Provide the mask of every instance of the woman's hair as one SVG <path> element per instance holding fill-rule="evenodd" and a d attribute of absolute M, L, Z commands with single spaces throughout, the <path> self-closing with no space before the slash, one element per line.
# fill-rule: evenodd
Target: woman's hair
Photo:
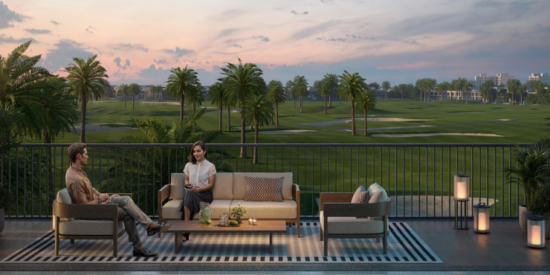
<path fill-rule="evenodd" d="M 197 162 L 196 158 L 194 157 L 193 150 L 196 146 L 200 146 L 203 151 L 205 151 L 205 159 L 208 159 L 205 143 L 201 141 L 196 141 L 191 148 L 191 152 L 189 157 L 189 161 L 193 164 L 196 164 Z"/>

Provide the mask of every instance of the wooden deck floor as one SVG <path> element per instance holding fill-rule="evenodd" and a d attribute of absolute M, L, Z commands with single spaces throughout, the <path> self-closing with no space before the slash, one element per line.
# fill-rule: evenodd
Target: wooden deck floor
<path fill-rule="evenodd" d="M 475 234 L 471 229 L 467 231 L 453 230 L 454 220 L 414 219 L 405 220 L 442 260 L 444 264 L 418 265 L 395 265 L 351 264 L 344 267 L 340 265 L 326 265 L 318 266 L 294 264 L 290 265 L 235 265 L 228 268 L 234 271 L 256 271 L 260 270 L 281 271 L 310 271 L 323 270 L 344 271 L 343 268 L 349 271 L 401 271 L 439 271 L 550 271 L 550 249 L 529 249 L 526 245 L 526 233 L 521 232 L 517 220 L 491 220 L 491 233 L 486 235 Z M 5 229 L 0 235 L 0 258 L 1 260 L 51 229 L 52 220 L 7 220 Z M 0 270 L 84 270 L 95 270 L 100 271 L 97 266 L 87 266 L 79 265 L 79 267 L 64 265 L 41 266 L 14 264 L 0 264 Z M 161 271 L 182 270 L 181 265 L 177 266 L 164 265 L 160 266 L 135 264 L 130 267 L 111 266 L 103 267 L 103 270 L 118 270 L 122 271 L 155 270 Z M 207 267 L 203 265 L 189 266 L 188 271 L 215 271 L 217 267 Z M 398 218 L 391 221 L 399 221 Z"/>

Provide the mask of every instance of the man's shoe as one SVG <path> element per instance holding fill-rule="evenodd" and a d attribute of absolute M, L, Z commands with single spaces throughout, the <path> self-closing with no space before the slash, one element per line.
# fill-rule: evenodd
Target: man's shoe
<path fill-rule="evenodd" d="M 171 228 L 171 226 L 170 224 L 166 224 L 162 223 L 164 224 L 157 224 L 156 226 L 147 228 L 147 234 L 148 236 L 152 236 L 158 233 L 163 233 L 167 231 L 167 230 Z"/>
<path fill-rule="evenodd" d="M 142 251 L 136 250 L 134 248 L 133 252 L 133 256 L 144 257 L 154 257 L 158 256 L 158 254 L 147 249 L 148 248 L 143 248 L 143 250 Z"/>

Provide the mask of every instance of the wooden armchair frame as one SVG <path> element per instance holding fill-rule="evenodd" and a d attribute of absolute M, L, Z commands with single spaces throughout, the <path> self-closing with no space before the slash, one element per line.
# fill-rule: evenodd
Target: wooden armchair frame
<path fill-rule="evenodd" d="M 58 256 L 59 250 L 60 239 L 70 239 L 72 245 L 75 239 L 113 239 L 113 257 L 117 257 L 118 251 L 118 238 L 126 232 L 126 228 L 119 233 L 118 232 L 118 205 L 73 204 L 66 204 L 55 202 L 53 204 L 53 214 L 55 217 L 55 255 Z M 89 219 L 96 220 L 113 220 L 113 235 L 75 235 L 59 234 L 60 222 L 61 218 Z M 118 194 L 120 195 L 132 197 L 131 193 Z"/>
<path fill-rule="evenodd" d="M 323 222 L 324 228 L 321 228 L 320 235 L 320 241 L 324 240 L 324 256 L 327 256 L 329 238 L 376 238 L 378 243 L 380 237 L 383 239 L 383 253 L 387 255 L 387 241 L 388 231 L 387 218 L 391 213 L 391 201 L 388 197 L 388 200 L 384 202 L 374 203 L 350 203 L 354 193 L 320 193 L 320 207 L 323 212 Z M 382 216 L 383 226 L 383 232 L 368 234 L 329 234 L 328 231 L 329 224 L 328 217 L 377 217 Z"/>

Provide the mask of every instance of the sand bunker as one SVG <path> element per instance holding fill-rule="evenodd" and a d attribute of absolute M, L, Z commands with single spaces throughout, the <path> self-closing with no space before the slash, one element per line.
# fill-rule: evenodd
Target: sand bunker
<path fill-rule="evenodd" d="M 495 119 L 493 120 L 500 121 L 515 121 L 518 119 Z"/>
<path fill-rule="evenodd" d="M 139 104 L 150 105 L 163 105 L 161 104 L 168 105 L 178 105 L 179 107 L 180 103 L 178 102 L 135 102 Z"/>
<path fill-rule="evenodd" d="M 312 132 L 317 132 L 319 131 L 311 130 L 276 130 L 272 131 L 259 131 L 263 134 L 296 134 Z"/>
<path fill-rule="evenodd" d="M 439 136 L 475 136 L 494 137 L 502 137 L 504 136 L 493 134 L 471 133 L 420 133 L 418 134 L 373 134 L 372 137 L 418 137 Z"/>
<path fill-rule="evenodd" d="M 116 127 L 106 126 L 109 125 L 114 125 L 112 124 L 121 125 L 127 125 L 123 123 L 92 123 L 90 124 L 86 124 L 86 129 L 85 129 L 87 133 L 96 133 L 113 132 L 131 130 L 135 130 L 139 128 L 135 128 L 127 126 Z M 76 133 L 80 132 L 81 127 L 79 123 L 78 125 L 74 125 L 75 130 L 72 132 Z"/>
<path fill-rule="evenodd" d="M 367 121 L 390 122 L 416 122 L 433 121 L 433 119 L 413 119 L 393 118 L 367 118 Z M 348 123 L 352 121 L 351 118 L 349 118 L 344 121 L 347 123 Z M 364 120 L 364 118 L 354 118 L 357 120 Z"/>

